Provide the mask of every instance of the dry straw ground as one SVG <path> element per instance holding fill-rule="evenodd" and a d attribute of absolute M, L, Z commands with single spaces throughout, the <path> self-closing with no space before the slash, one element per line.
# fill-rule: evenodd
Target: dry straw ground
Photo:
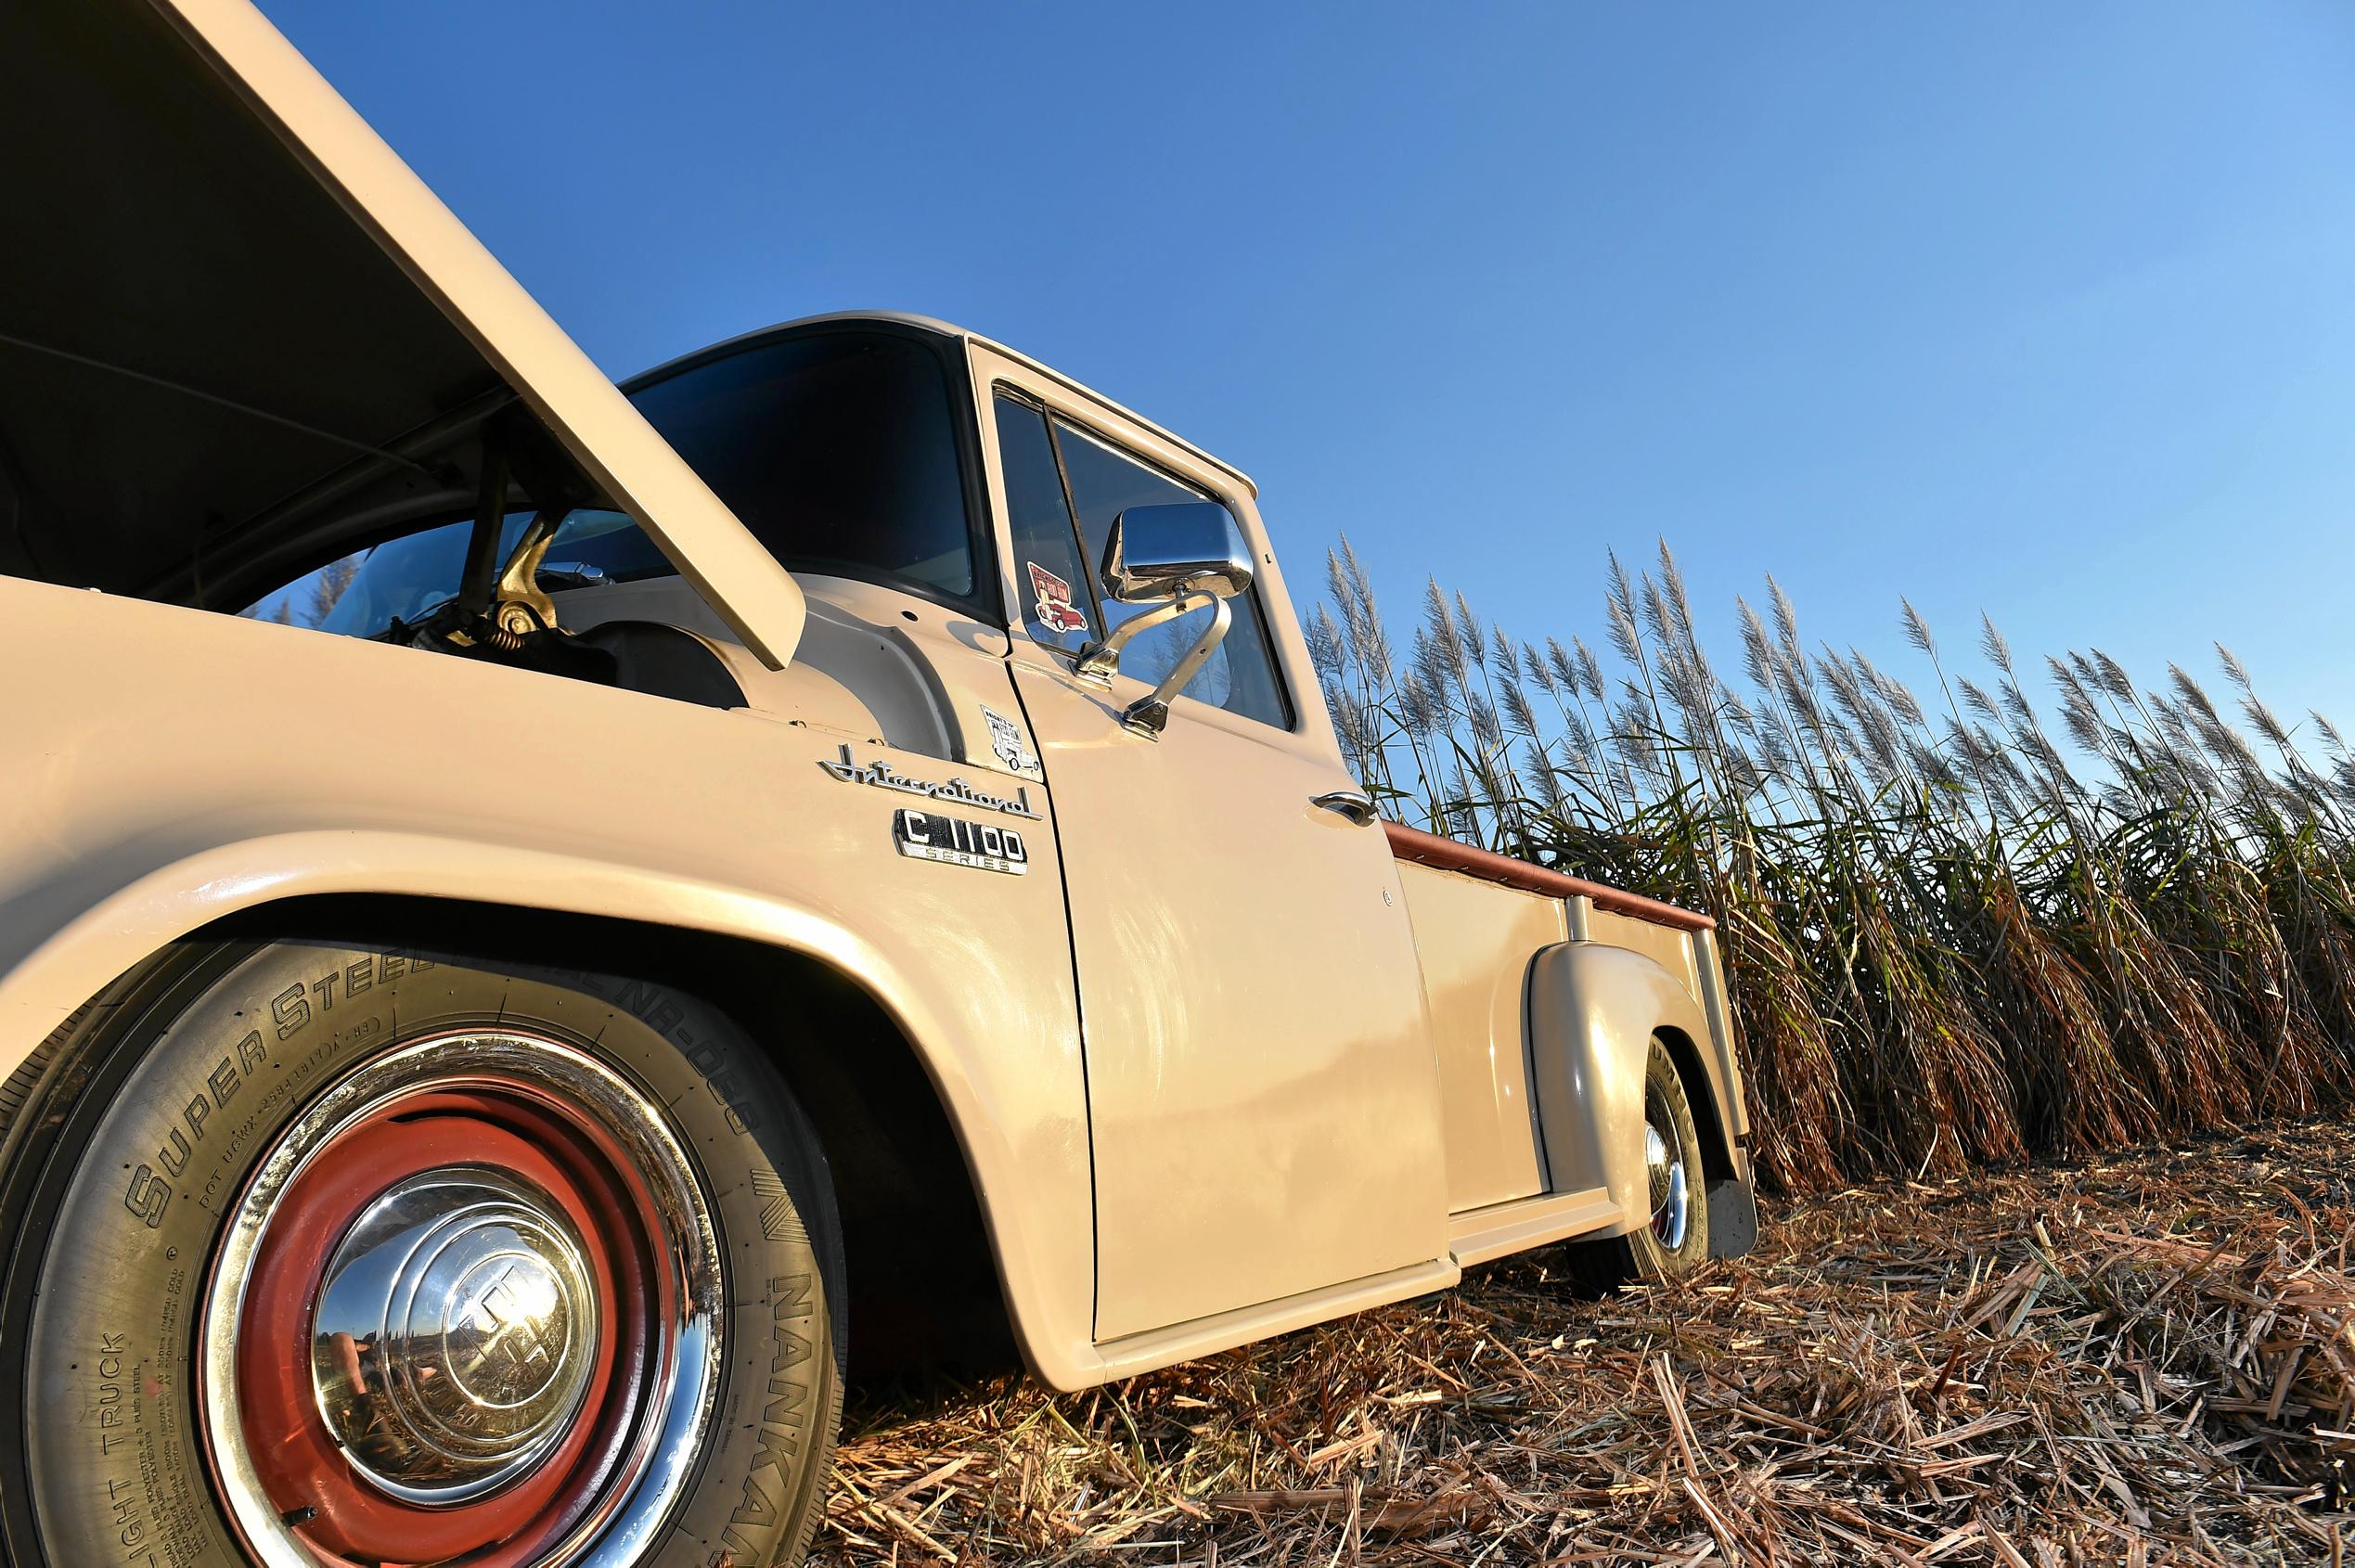
<path fill-rule="evenodd" d="M 2355 1535 L 2355 1132 L 2320 1123 L 2112 1155 L 2090 1163 L 1872 1186 L 1769 1206 L 1760 1252 L 1679 1285 L 1582 1300 L 1566 1289 L 1559 1250 L 1476 1271 L 1458 1292 L 1392 1307 L 1086 1394 L 1053 1398 L 1024 1380 L 855 1418 L 814 1560 L 825 1563 L 1890 1563 L 2080 1564 L 2340 1562 Z"/>

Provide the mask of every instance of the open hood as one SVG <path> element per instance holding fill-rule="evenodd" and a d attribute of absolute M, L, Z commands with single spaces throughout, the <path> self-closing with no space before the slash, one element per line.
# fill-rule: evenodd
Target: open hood
<path fill-rule="evenodd" d="M 0 13 L 0 188 L 10 227 L 0 255 L 0 572 L 232 610 L 292 575 L 437 505 L 469 509 L 492 450 L 536 500 L 608 503 L 632 514 L 756 654 L 776 666 L 791 657 L 805 613 L 798 585 L 539 307 L 248 0 L 12 0 Z"/>

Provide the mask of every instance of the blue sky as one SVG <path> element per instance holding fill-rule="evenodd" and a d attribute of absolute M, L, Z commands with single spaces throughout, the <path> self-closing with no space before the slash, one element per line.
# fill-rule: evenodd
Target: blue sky
<path fill-rule="evenodd" d="M 1914 673 L 1896 624 L 1902 591 L 1959 649 L 1988 610 L 2023 654 L 2100 645 L 2151 684 L 2172 658 L 2210 677 L 2214 639 L 2237 649 L 2275 707 L 2355 722 L 2355 10 L 2321 4 L 1269 6 L 619 5 L 601 0 L 262 0 L 273 17 L 601 364 L 618 377 L 748 327 L 830 309 L 883 305 L 943 315 L 1036 353 L 1253 472 L 1296 591 L 1343 529 L 1367 557 L 1395 622 L 1409 620 L 1429 572 L 1523 636 L 1598 635 L 1604 553 L 1675 546 L 1721 666 L 1739 668 L 1731 599 L 1777 574 L 1811 635 Z"/>

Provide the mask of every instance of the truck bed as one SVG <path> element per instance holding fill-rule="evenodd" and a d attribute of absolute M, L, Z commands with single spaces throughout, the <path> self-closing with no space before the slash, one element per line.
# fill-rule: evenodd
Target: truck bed
<path fill-rule="evenodd" d="M 1535 1016 L 1531 980 L 1540 956 L 1569 944 L 1622 949 L 1656 964 L 1707 1024 L 1691 1043 L 1695 1065 L 1707 1080 L 1729 1156 L 1747 1139 L 1709 916 L 1587 880 L 1573 877 L 1393 822 L 1385 822 L 1422 966 L 1443 1107 L 1454 1252 L 1464 1262 L 1624 1220 L 1596 1191 L 1571 1175 L 1584 1163 L 1564 1143 L 1564 1121 L 1546 1115 L 1546 1084 L 1564 1087 L 1555 1036 L 1569 1021 Z"/>

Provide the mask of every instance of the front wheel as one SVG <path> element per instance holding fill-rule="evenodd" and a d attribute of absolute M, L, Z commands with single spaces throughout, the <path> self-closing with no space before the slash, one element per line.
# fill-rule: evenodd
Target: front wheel
<path fill-rule="evenodd" d="M 0 1529 L 9 1562 L 61 1568 L 101 1561 L 280 1568 L 462 1561 L 474 1568 L 669 1568 L 787 1561 L 806 1540 L 838 1422 L 843 1343 L 840 1239 L 826 1168 L 812 1130 L 774 1068 L 725 1016 L 664 986 L 585 974 L 494 969 L 431 954 L 280 943 L 174 949 L 124 982 L 47 1044 L 0 1156 L 0 1362 L 13 1394 L 0 1412 Z"/>
<path fill-rule="evenodd" d="M 1665 1042 L 1655 1035 L 1650 1040 L 1643 1090 L 1643 1139 L 1649 1205 L 1646 1222 L 1625 1236 L 1579 1244 L 1572 1252 L 1579 1277 L 1591 1287 L 1610 1290 L 1631 1279 L 1662 1280 L 1689 1273 L 1709 1256 L 1709 1216 L 1702 1144 L 1682 1079 Z"/>

